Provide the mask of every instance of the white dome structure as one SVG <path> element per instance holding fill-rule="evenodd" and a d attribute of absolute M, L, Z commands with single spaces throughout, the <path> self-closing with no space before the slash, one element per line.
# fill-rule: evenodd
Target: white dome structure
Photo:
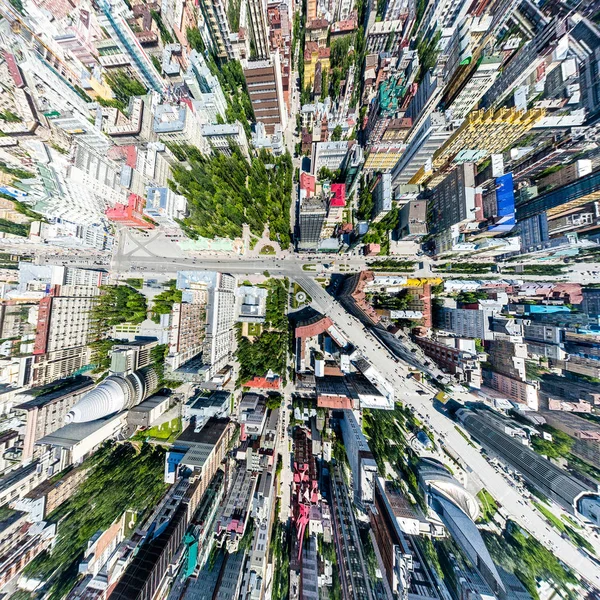
<path fill-rule="evenodd" d="M 130 374 L 124 377 L 116 375 L 109 376 L 74 405 L 66 416 L 66 423 L 79 423 L 93 421 L 131 408 L 141 402 L 156 390 L 158 383 L 158 377 L 153 368 L 149 367 Z"/>

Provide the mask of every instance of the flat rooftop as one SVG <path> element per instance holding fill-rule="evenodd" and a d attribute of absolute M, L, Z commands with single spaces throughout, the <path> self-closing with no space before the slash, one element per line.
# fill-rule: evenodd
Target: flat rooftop
<path fill-rule="evenodd" d="M 205 444 L 216 445 L 219 440 L 230 423 L 230 419 L 226 418 L 220 418 L 210 417 L 202 429 L 196 432 L 193 425 L 190 424 L 180 435 L 175 441 L 175 443 L 180 442 L 191 444 Z"/>

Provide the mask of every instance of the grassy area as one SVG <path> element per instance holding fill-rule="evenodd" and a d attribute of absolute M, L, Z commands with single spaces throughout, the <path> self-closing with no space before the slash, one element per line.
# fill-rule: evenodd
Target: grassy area
<path fill-rule="evenodd" d="M 152 427 L 148 429 L 138 432 L 132 437 L 133 440 L 140 441 L 148 439 L 153 439 L 171 442 L 178 436 L 182 429 L 182 425 L 181 416 L 174 419 L 161 425 Z"/>
<path fill-rule="evenodd" d="M 482 489 L 477 493 L 477 497 L 480 502 L 482 510 L 482 514 L 480 518 L 482 522 L 487 522 L 491 521 L 498 510 L 498 507 L 496 501 L 486 489 Z"/>
<path fill-rule="evenodd" d="M 266 245 L 261 248 L 261 249 L 259 253 L 261 255 L 275 255 L 276 253 L 275 249 L 270 245 Z"/>
<path fill-rule="evenodd" d="M 458 425 L 453 426 L 457 432 L 466 440 L 469 445 L 475 448 L 476 447 L 468 435 L 464 432 L 462 430 Z"/>
<path fill-rule="evenodd" d="M 302 265 L 302 269 L 305 271 L 313 271 L 316 269 L 316 265 L 314 264 L 307 263 Z"/>
<path fill-rule="evenodd" d="M 292 289 L 292 299 L 291 304 L 293 309 L 299 308 L 303 306 L 312 302 L 312 299 L 305 290 L 294 281 Z M 296 297 L 296 295 L 301 292 L 306 295 L 306 300 L 303 302 L 299 302 Z"/>
<path fill-rule="evenodd" d="M 535 506 L 550 523 L 560 532 L 566 534 L 575 545 L 583 547 L 595 554 L 594 547 L 580 534 L 569 525 L 568 525 L 557 516 L 548 508 L 542 504 L 534 501 L 533 503 Z"/>
<path fill-rule="evenodd" d="M 262 324 L 258 323 L 248 323 L 247 328 L 248 336 L 255 337 L 260 335 L 262 331 Z"/>
<path fill-rule="evenodd" d="M 237 332 L 237 357 L 240 367 L 239 371 L 238 384 L 241 384 L 256 376 L 264 376 L 270 369 L 281 375 L 284 381 L 286 376 L 287 354 L 289 346 L 289 333 L 287 313 L 289 283 L 287 279 L 271 279 L 268 283 L 269 291 L 266 303 L 266 326 L 267 330 L 263 330 L 260 336 L 256 337 L 251 341 L 242 335 L 242 326 L 238 323 Z"/>

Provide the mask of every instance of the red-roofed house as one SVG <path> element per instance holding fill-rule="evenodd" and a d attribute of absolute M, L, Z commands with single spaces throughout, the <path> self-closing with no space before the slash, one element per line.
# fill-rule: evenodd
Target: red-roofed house
<path fill-rule="evenodd" d="M 345 184 L 336 183 L 331 185 L 331 191 L 332 195 L 331 202 L 331 206 L 340 207 L 345 207 L 345 194 L 346 188 Z"/>
<path fill-rule="evenodd" d="M 270 376 L 268 375 L 264 377 L 255 377 L 243 384 L 243 387 L 259 390 L 277 390 L 281 389 L 281 380 L 278 375 L 274 375 Z"/>
<path fill-rule="evenodd" d="M 112 208 L 106 210 L 106 217 L 111 221 L 123 224 L 130 227 L 134 227 L 144 229 L 153 229 L 155 225 L 145 220 L 143 215 L 143 211 L 145 204 L 145 199 L 135 193 L 130 193 L 128 197 L 128 205 L 118 203 Z"/>

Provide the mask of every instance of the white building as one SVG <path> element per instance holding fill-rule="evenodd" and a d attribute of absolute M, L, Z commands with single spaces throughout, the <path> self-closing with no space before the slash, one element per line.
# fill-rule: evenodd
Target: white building
<path fill-rule="evenodd" d="M 320 169 L 324 167 L 333 172 L 341 168 L 349 149 L 350 142 L 346 141 L 338 141 L 336 142 L 318 142 L 313 144 L 311 167 L 312 174 L 318 176 Z"/>
<path fill-rule="evenodd" d="M 239 120 L 232 124 L 225 124 L 203 125 L 201 128 L 201 134 L 213 150 L 229 156 L 232 154 L 232 146 L 237 146 L 245 157 L 249 159 L 248 143 L 246 135 L 243 127 Z"/>

